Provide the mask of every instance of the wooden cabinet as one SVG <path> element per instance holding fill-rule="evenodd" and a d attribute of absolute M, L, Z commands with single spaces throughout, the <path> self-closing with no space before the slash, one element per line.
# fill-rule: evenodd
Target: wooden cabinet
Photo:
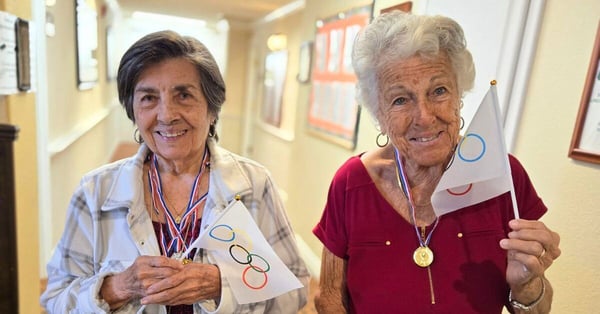
<path fill-rule="evenodd" d="M 0 313 L 18 313 L 18 282 L 17 261 L 16 216 L 15 212 L 16 208 L 15 194 L 13 144 L 17 137 L 18 129 L 15 125 L 0 124 Z"/>

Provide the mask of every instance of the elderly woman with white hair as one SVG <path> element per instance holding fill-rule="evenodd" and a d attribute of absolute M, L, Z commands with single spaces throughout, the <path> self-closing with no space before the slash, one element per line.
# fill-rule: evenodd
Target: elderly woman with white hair
<path fill-rule="evenodd" d="M 440 16 L 418 16 L 395 11 L 379 16 L 359 33 L 355 41 L 352 58 L 357 78 L 357 101 L 369 111 L 381 131 L 376 140 L 377 148 L 352 157 L 342 165 L 333 178 L 322 218 L 312 232 L 324 243 L 320 287 L 316 300 L 317 309 L 322 313 L 501 313 L 504 307 L 513 312 L 548 313 L 551 306 L 553 290 L 544 273 L 560 254 L 558 235 L 538 220 L 547 210 L 524 169 L 514 156 L 508 155 L 521 219 L 515 219 L 510 195 L 506 193 L 488 200 L 438 217 L 431 204 L 431 196 L 450 162 L 460 139 L 462 97 L 473 85 L 475 73 L 474 65 L 461 28 L 454 20 Z"/>

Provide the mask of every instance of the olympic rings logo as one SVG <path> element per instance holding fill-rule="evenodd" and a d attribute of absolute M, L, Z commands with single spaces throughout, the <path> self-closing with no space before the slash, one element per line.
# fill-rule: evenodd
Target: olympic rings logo
<path fill-rule="evenodd" d="M 209 232 L 209 236 L 217 241 L 234 243 L 229 246 L 229 253 L 231 258 L 237 263 L 241 265 L 249 265 L 242 271 L 242 282 L 248 287 L 252 289 L 259 290 L 266 286 L 268 279 L 267 272 L 272 268 L 265 258 L 257 254 L 251 253 L 250 250 L 240 244 L 232 242 L 243 233 L 240 229 L 235 231 L 231 226 L 225 224 L 221 224 L 213 227 Z M 250 272 L 251 269 L 255 272 Z M 246 234 L 246 241 L 248 238 Z"/>
<path fill-rule="evenodd" d="M 473 184 L 472 183 L 467 185 L 465 190 L 463 191 L 453 191 L 449 189 L 446 189 L 446 191 L 450 194 L 454 196 L 459 196 L 466 195 L 472 188 Z"/>
<path fill-rule="evenodd" d="M 458 148 L 458 156 L 462 161 L 470 163 L 471 162 L 475 162 L 481 159 L 485 155 L 486 151 L 486 143 L 482 136 L 474 133 L 467 133 L 460 142 Z M 479 141 L 481 146 L 480 150 L 476 156 L 469 158 L 465 156 L 466 152 L 463 152 L 463 145 L 465 142 L 465 140 L 470 137 L 474 138 Z M 465 186 L 464 190 L 460 191 L 453 191 L 447 188 L 446 190 L 450 195 L 457 196 L 462 196 L 468 194 L 471 190 L 474 184 L 469 184 Z M 473 145 L 468 146 L 473 148 Z"/>
<path fill-rule="evenodd" d="M 472 133 L 468 133 L 464 137 L 461 141 L 458 148 L 458 155 L 460 159 L 466 162 L 475 162 L 482 158 L 485 154 L 486 150 L 486 145 L 485 141 L 480 135 Z M 463 155 L 462 148 L 465 141 L 468 137 L 473 137 L 479 140 L 481 144 L 481 149 L 480 154 L 476 156 L 471 158 L 468 158 Z"/>

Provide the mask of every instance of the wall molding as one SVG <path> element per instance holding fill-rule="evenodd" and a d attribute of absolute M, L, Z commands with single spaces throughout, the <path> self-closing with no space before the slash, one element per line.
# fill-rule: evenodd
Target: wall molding
<path fill-rule="evenodd" d="M 95 113 L 90 117 L 77 123 L 68 133 L 55 139 L 49 141 L 48 148 L 48 154 L 52 157 L 59 153 L 61 153 L 95 127 L 106 119 L 117 106 L 112 104 L 111 107 L 103 108 Z"/>
<path fill-rule="evenodd" d="M 256 120 L 255 124 L 265 132 L 277 138 L 287 142 L 292 142 L 294 139 L 294 132 L 276 127 L 268 124 L 264 122 Z"/>

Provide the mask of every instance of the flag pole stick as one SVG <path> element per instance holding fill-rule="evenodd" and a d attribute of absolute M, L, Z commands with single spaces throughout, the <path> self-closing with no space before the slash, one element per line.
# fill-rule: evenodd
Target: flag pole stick
<path fill-rule="evenodd" d="M 501 134 L 502 146 L 503 151 L 507 158 L 505 157 L 506 169 L 509 169 L 509 174 L 508 176 L 510 180 L 510 193 L 515 219 L 519 219 L 520 217 L 514 188 L 514 184 L 512 178 L 512 174 L 510 164 L 508 157 L 508 153 L 506 150 L 506 142 L 505 144 L 504 134 Z M 493 106 L 496 113 L 496 117 L 497 117 L 496 121 L 498 124 L 498 130 L 501 130 L 502 133 L 504 129 L 500 122 L 501 113 L 500 113 L 497 93 L 496 86 L 496 80 L 492 80 L 490 83 L 491 87 L 490 88 L 493 94 L 493 97 L 495 101 Z"/>

